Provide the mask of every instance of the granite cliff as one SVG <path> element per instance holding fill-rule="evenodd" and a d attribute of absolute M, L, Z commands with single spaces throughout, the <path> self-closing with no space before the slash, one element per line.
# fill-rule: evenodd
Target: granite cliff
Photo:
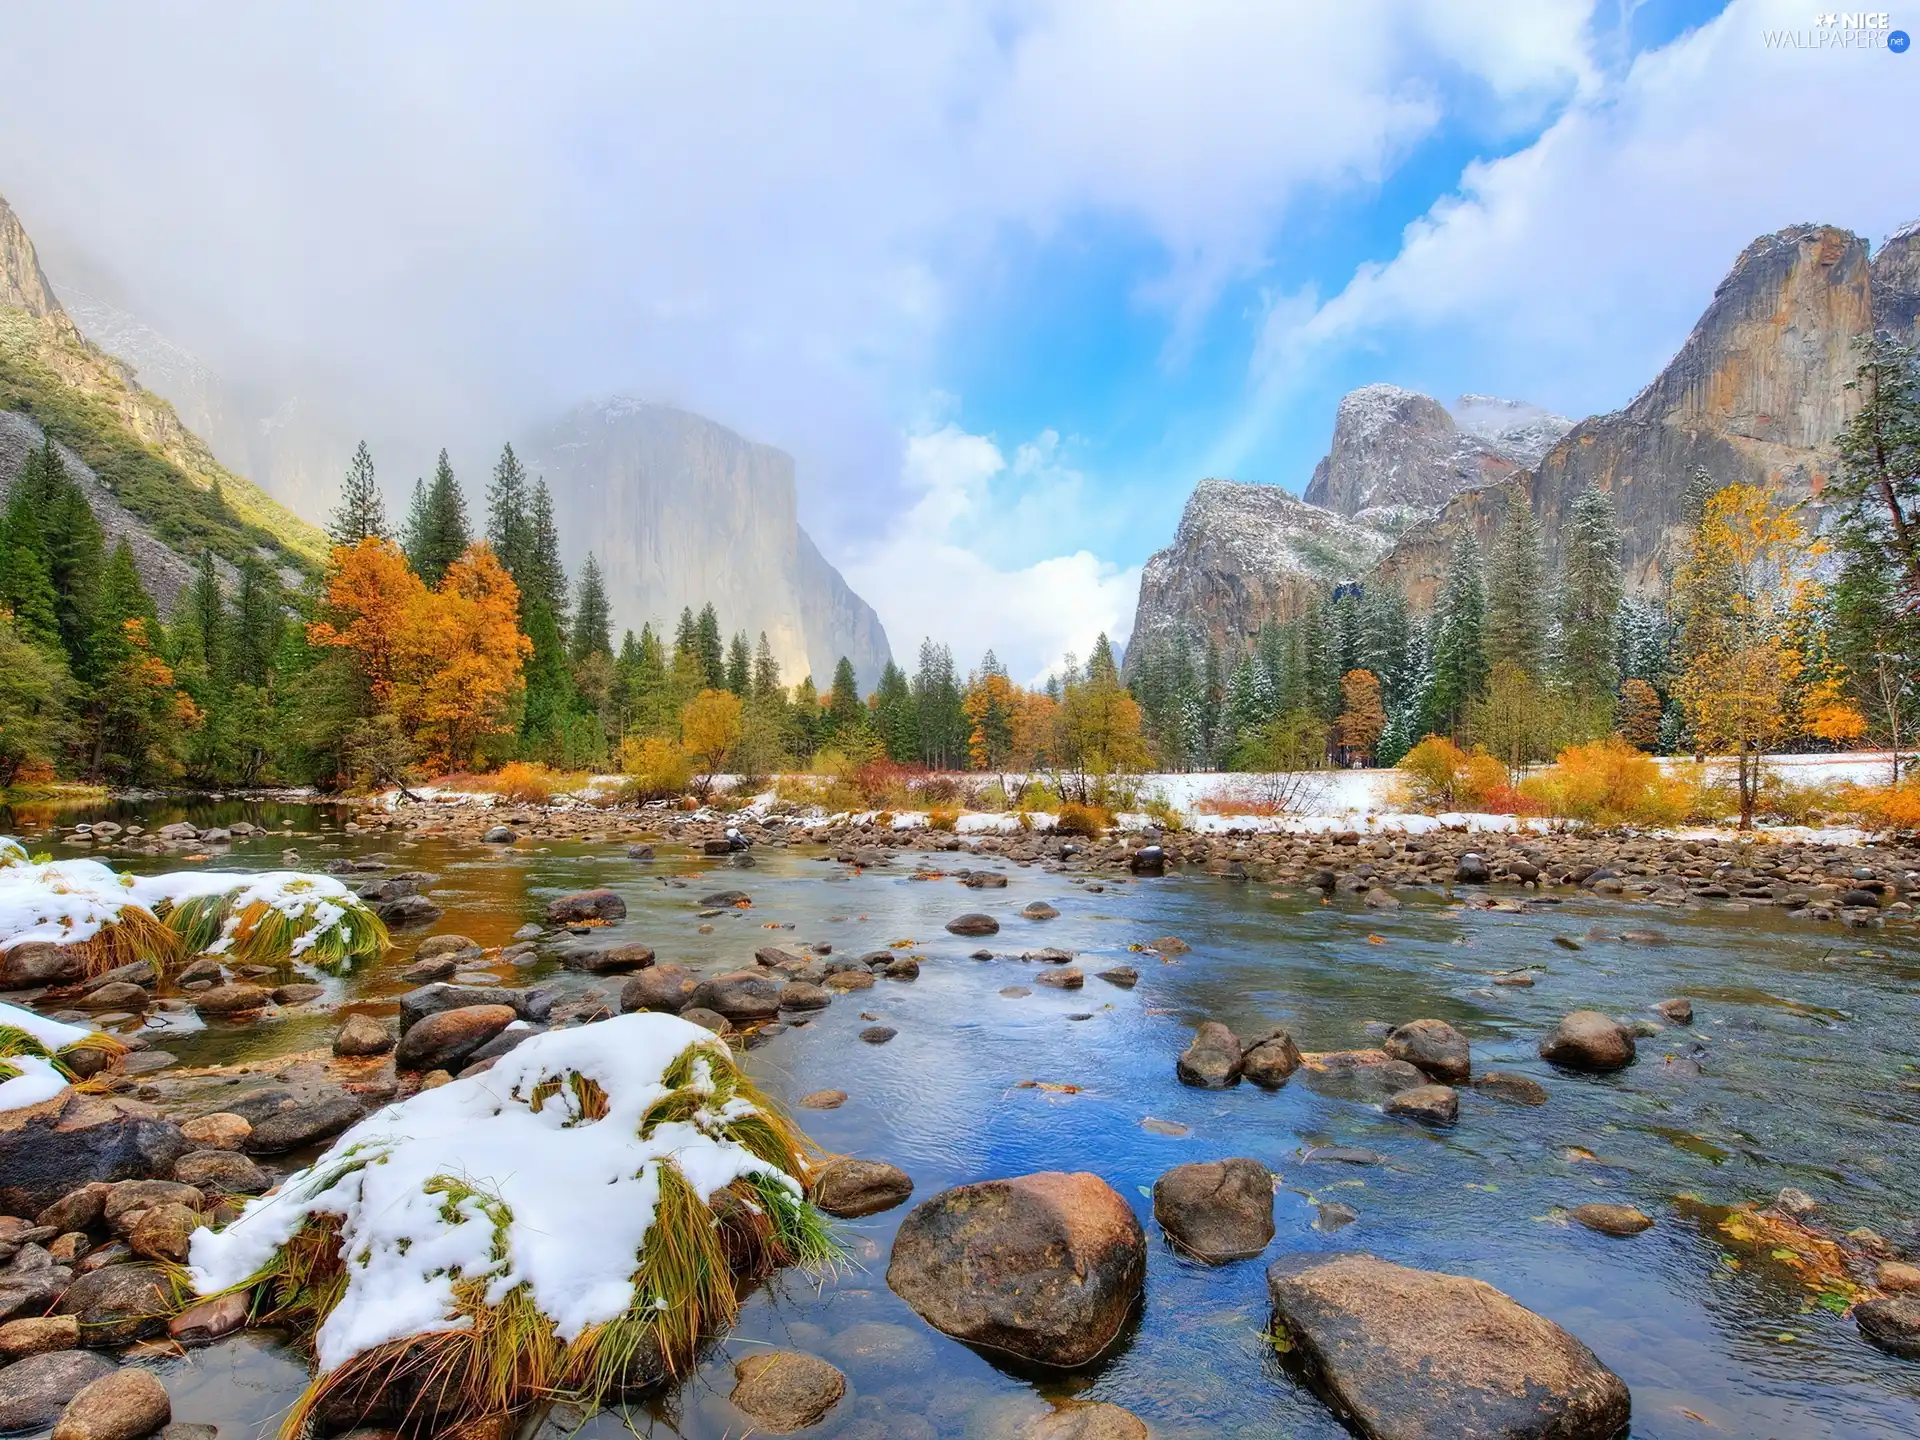
<path fill-rule="evenodd" d="M 1558 535 L 1575 499 L 1591 485 L 1611 493 L 1619 512 L 1628 584 L 1643 593 L 1663 587 L 1682 537 L 1684 499 L 1696 469 L 1723 483 L 1746 481 L 1811 504 L 1817 524 L 1819 496 L 1834 469 L 1833 439 L 1851 413 L 1857 339 L 1877 328 L 1920 342 L 1920 223 L 1897 232 L 1872 256 L 1864 239 L 1834 227 L 1802 224 L 1759 238 L 1742 251 L 1674 359 L 1624 409 L 1572 424 L 1520 403 L 1463 395 L 1450 412 L 1429 398 L 1388 386 L 1367 386 L 1342 400 L 1329 453 L 1316 468 L 1305 498 L 1383 539 L 1374 556 L 1345 566 L 1301 565 L 1281 546 L 1268 562 L 1220 556 L 1198 540 L 1216 526 L 1183 521 L 1173 546 L 1152 558 L 1144 572 L 1137 626 L 1154 635 L 1179 626 L 1226 643 L 1292 611 L 1314 581 L 1375 579 L 1401 585 L 1418 609 L 1432 603 L 1458 535 L 1471 531 L 1485 546 L 1517 503 L 1533 507 L 1553 566 L 1558 564 Z M 1290 503 L 1249 509 L 1242 528 L 1258 526 L 1269 509 L 1295 532 L 1322 525 Z M 1242 536 L 1240 551 L 1257 555 L 1261 543 Z M 1222 481 L 1202 481 L 1194 496 L 1216 489 Z"/>
<path fill-rule="evenodd" d="M 546 476 L 570 570 L 592 548 L 605 576 L 617 628 L 650 622 L 670 633 L 681 608 L 713 603 L 726 631 L 764 632 L 789 685 L 810 674 L 824 690 L 841 655 L 852 660 L 863 687 L 874 685 L 891 652 L 876 612 L 850 590 L 798 523 L 793 458 L 779 449 L 750 441 L 712 421 L 672 406 L 618 399 L 580 407 L 529 440 L 522 454 L 530 472 Z"/>

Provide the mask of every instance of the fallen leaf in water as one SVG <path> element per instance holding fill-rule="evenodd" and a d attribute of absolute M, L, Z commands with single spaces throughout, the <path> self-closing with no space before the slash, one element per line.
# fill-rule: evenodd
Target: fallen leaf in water
<path fill-rule="evenodd" d="M 1711 1425 L 1713 1423 L 1705 1417 L 1689 1409 L 1682 1407 L 1679 1412 L 1685 1417 L 1699 1423 Z"/>
<path fill-rule="evenodd" d="M 1143 1129 L 1151 1133 L 1172 1137 L 1183 1137 L 1191 1133 L 1188 1126 L 1175 1122 L 1166 1121 L 1148 1116 L 1140 1122 Z"/>
<path fill-rule="evenodd" d="M 1366 938 L 1369 944 L 1379 945 L 1388 943 L 1386 937 L 1376 934 L 1369 934 Z"/>
<path fill-rule="evenodd" d="M 890 947 L 897 950 L 904 949 L 909 949 L 918 944 L 916 940 L 909 938 L 895 941 L 890 943 Z"/>
<path fill-rule="evenodd" d="M 1597 1156 L 1587 1148 L 1576 1146 L 1565 1146 L 1558 1152 L 1561 1159 L 1571 1163 L 1593 1162 L 1597 1160 Z"/>
<path fill-rule="evenodd" d="M 1172 1015 L 1179 1013 L 1177 1010 L 1170 1008 L 1158 1008 L 1150 1007 L 1145 1009 L 1143 1014 L 1161 1016 Z"/>
<path fill-rule="evenodd" d="M 1041 1082 L 1030 1078 L 1015 1083 L 1013 1088 L 1026 1089 L 1035 1089 L 1053 1093 L 1076 1094 L 1083 1093 L 1083 1087 L 1071 1084 L 1052 1082 Z"/>
<path fill-rule="evenodd" d="M 743 910 L 748 909 L 752 907 L 752 901 L 748 898 L 744 898 L 733 902 L 735 908 Z"/>
<path fill-rule="evenodd" d="M 763 922 L 763 928 L 768 929 L 778 929 L 780 927 L 778 922 Z"/>

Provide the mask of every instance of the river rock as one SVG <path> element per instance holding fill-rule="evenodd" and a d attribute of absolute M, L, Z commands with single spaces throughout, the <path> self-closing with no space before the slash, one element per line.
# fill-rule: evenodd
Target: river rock
<path fill-rule="evenodd" d="M 1549 1098 L 1545 1088 L 1531 1078 L 1501 1071 L 1487 1071 L 1472 1082 L 1475 1089 L 1507 1102 L 1532 1107 L 1544 1106 Z"/>
<path fill-rule="evenodd" d="M 50 1228 L 62 1234 L 94 1231 L 103 1225 L 105 1202 L 113 1187 L 110 1182 L 92 1182 L 75 1188 L 38 1212 L 35 1218 L 35 1227 Z"/>
<path fill-rule="evenodd" d="M 81 980 L 86 974 L 85 956 L 80 947 L 59 945 L 47 942 L 25 942 L 0 953 L 0 991 L 69 984 Z"/>
<path fill-rule="evenodd" d="M 1128 861 L 1128 870 L 1136 876 L 1159 876 L 1165 874 L 1166 860 L 1164 850 L 1159 845 L 1147 845 L 1133 852 Z"/>
<path fill-rule="evenodd" d="M 548 923 L 558 925 L 575 924 L 590 920 L 611 922 L 625 918 L 627 914 L 627 903 L 614 891 L 602 888 L 580 892 L 557 898 L 548 903 L 546 913 Z"/>
<path fill-rule="evenodd" d="M 849 1099 L 846 1091 L 835 1089 L 828 1089 L 810 1093 L 799 1100 L 798 1104 L 805 1108 L 820 1110 L 831 1110 L 840 1108 Z"/>
<path fill-rule="evenodd" d="M 1920 1292 L 1903 1292 L 1889 1296 L 1865 1301 L 1854 1306 L 1853 1314 L 1862 1336 L 1881 1348 L 1906 1359 L 1920 1359 Z M 5 1372 L 0 1372 L 0 1380 L 4 1379 Z"/>
<path fill-rule="evenodd" d="M 1265 1089 L 1276 1089 L 1283 1086 L 1302 1063 L 1302 1055 L 1290 1033 L 1282 1027 L 1273 1027 L 1247 1042 L 1242 1055 L 1244 1078 Z"/>
<path fill-rule="evenodd" d="M 899 1034 L 895 1027 L 884 1025 L 873 1025 L 862 1029 L 857 1036 L 862 1042 L 874 1045 L 883 1045 L 888 1043 Z"/>
<path fill-rule="evenodd" d="M 875 983 L 872 972 L 865 970 L 851 967 L 834 971 L 826 976 L 823 982 L 825 988 L 832 992 L 843 993 L 873 988 Z"/>
<path fill-rule="evenodd" d="M 225 1016 L 261 1010 L 271 1002 L 271 996 L 265 988 L 247 983 L 226 983 L 199 992 L 193 996 L 194 1010 L 204 1016 Z"/>
<path fill-rule="evenodd" d="M 197 1211 L 179 1203 L 166 1203 L 140 1211 L 127 1231 L 128 1246 L 136 1256 L 183 1265 L 187 1258 L 191 1234 L 201 1226 L 201 1218 Z"/>
<path fill-rule="evenodd" d="M 1677 997 L 1659 1001 L 1653 1008 L 1671 1023 L 1679 1025 L 1691 1025 L 1693 1018 L 1693 1009 L 1690 999 L 1683 997 Z"/>
<path fill-rule="evenodd" d="M 888 1285 L 932 1326 L 956 1338 L 1045 1365 L 1071 1367 L 1093 1360 L 1117 1336 L 1143 1292 L 1146 1262 L 1144 1234 L 1130 1207 L 1106 1182 L 1091 1174 L 1043 1173 L 966 1185 L 944 1191 L 914 1208 L 896 1234 L 887 1275 Z"/>
<path fill-rule="evenodd" d="M 1626 1027 L 1603 1013 L 1588 1010 L 1575 1012 L 1565 1017 L 1538 1046 L 1541 1057 L 1564 1068 L 1591 1073 L 1604 1073 L 1624 1068 L 1634 1061 L 1636 1053 L 1635 1038 Z"/>
<path fill-rule="evenodd" d="M 349 1014 L 333 1040 L 333 1052 L 336 1056 L 354 1058 L 377 1056 L 392 1050 L 396 1043 L 393 1034 L 386 1024 L 370 1016 L 362 1014 Z"/>
<path fill-rule="evenodd" d="M 1396 1027 L 1385 1038 L 1382 1048 L 1393 1058 L 1410 1063 L 1431 1078 L 1445 1084 L 1463 1083 L 1471 1077 L 1470 1045 L 1463 1035 L 1448 1023 L 1437 1019 L 1418 1019 Z"/>
<path fill-rule="evenodd" d="M 463 957 L 482 953 L 482 947 L 470 937 L 456 933 L 444 933 L 427 937 L 421 941 L 414 951 L 413 958 L 415 963 L 448 957 Z"/>
<path fill-rule="evenodd" d="M 974 937 L 996 934 L 999 930 L 999 924 L 992 916 L 975 912 L 961 915 L 947 922 L 945 928 L 951 933 L 959 936 Z"/>
<path fill-rule="evenodd" d="M 1020 913 L 1025 918 L 1035 921 L 1042 921 L 1057 918 L 1060 913 L 1055 907 L 1044 901 L 1036 900 L 1025 906 Z"/>
<path fill-rule="evenodd" d="M 1274 1237 L 1274 1182 L 1269 1171 L 1255 1159 L 1239 1158 L 1179 1165 L 1162 1175 L 1153 1187 L 1153 1215 L 1178 1250 L 1213 1264 L 1258 1255 Z"/>
<path fill-rule="evenodd" d="M 755 1419 L 755 1430 L 785 1433 L 818 1423 L 846 1393 L 845 1378 L 839 1370 L 817 1357 L 791 1351 L 774 1351 L 749 1355 L 735 1365 L 736 1383 L 731 1396 L 732 1404 Z"/>
<path fill-rule="evenodd" d="M 182 1182 L 163 1180 L 129 1180 L 114 1184 L 109 1188 L 103 1208 L 103 1218 L 114 1235 L 127 1236 L 141 1212 L 156 1207 L 175 1203 L 196 1211 L 205 1205 L 205 1195 L 196 1187 Z"/>
<path fill-rule="evenodd" d="M 167 1424 L 171 1418 L 171 1403 L 164 1385 L 148 1370 L 130 1366 L 89 1382 L 72 1399 L 54 1427 L 52 1440 L 141 1440 Z"/>
<path fill-rule="evenodd" d="M 250 1297 L 248 1292 L 240 1291 L 215 1296 L 192 1304 L 171 1319 L 168 1326 L 169 1338 L 183 1345 L 206 1344 L 242 1328 L 249 1317 Z"/>
<path fill-rule="evenodd" d="M 668 963 L 653 966 L 633 976 L 624 983 L 620 995 L 621 1012 L 652 1011 L 679 1013 L 690 1004 L 699 982 L 695 975 L 680 965 Z"/>
<path fill-rule="evenodd" d="M 1122 1407 L 1103 1402 L 1084 1402 L 1068 1401 L 1050 1413 L 1030 1420 L 1019 1432 L 1019 1440 L 1149 1440 L 1149 1430 L 1143 1421 Z"/>
<path fill-rule="evenodd" d="M 1097 972 L 1098 977 L 1119 988 L 1132 989 L 1138 984 L 1140 976 L 1138 970 L 1130 966 L 1118 966 Z"/>
<path fill-rule="evenodd" d="M 1456 883 L 1482 885 L 1491 883 L 1491 871 L 1484 857 L 1476 852 L 1466 852 L 1457 861 L 1454 879 Z"/>
<path fill-rule="evenodd" d="M 1574 1337 L 1482 1281 L 1400 1266 L 1363 1253 L 1298 1253 L 1280 1257 L 1268 1268 L 1268 1287 L 1277 1322 L 1308 1380 L 1357 1434 L 1369 1440 L 1436 1440 L 1440 1436 L 1517 1440 L 1613 1440 L 1629 1424 L 1630 1398 L 1627 1386 Z"/>
<path fill-rule="evenodd" d="M 711 1010 L 736 1023 L 773 1019 L 778 1013 L 783 982 L 763 969 L 727 972 L 701 981 L 692 995 L 692 1006 Z"/>
<path fill-rule="evenodd" d="M 383 923 L 394 928 L 430 923 L 443 915 L 444 911 L 427 896 L 419 894 L 409 894 L 373 903 L 372 908 Z"/>
<path fill-rule="evenodd" d="M 630 942 L 603 946 L 585 945 L 570 946 L 557 952 L 559 961 L 569 968 L 597 974 L 626 972 L 645 968 L 654 962 L 654 952 L 645 945 Z"/>
<path fill-rule="evenodd" d="M 298 1086 L 270 1086 L 228 1102 L 227 1109 L 247 1120 L 252 1126 L 245 1145 L 246 1152 L 257 1155 L 281 1154 L 335 1135 L 360 1119 L 367 1109 L 361 1098 L 334 1085 L 307 1084 Z"/>
<path fill-rule="evenodd" d="M 68 1403 L 87 1385 L 116 1372 L 115 1362 L 90 1351 L 66 1350 L 32 1355 L 0 1369 L 0 1434 L 43 1430 L 54 1423 Z"/>
<path fill-rule="evenodd" d="M 1424 1084 L 1399 1091 L 1387 1099 L 1384 1106 L 1386 1113 L 1400 1116 L 1434 1126 L 1452 1126 L 1458 1119 L 1458 1092 L 1448 1085 Z"/>
<path fill-rule="evenodd" d="M 1053 988 L 1070 989 L 1078 989 L 1083 987 L 1085 982 L 1084 972 L 1076 967 L 1067 967 L 1041 971 L 1034 977 L 1035 983 Z"/>
<path fill-rule="evenodd" d="M 245 1155 L 230 1150 L 210 1149 L 188 1153 L 175 1162 L 172 1175 L 175 1180 L 209 1193 L 222 1194 L 257 1195 L 273 1183 L 256 1163 Z"/>
<path fill-rule="evenodd" d="M 77 1316 L 80 1324 L 82 1343 L 93 1348 L 115 1348 L 165 1333 L 168 1315 L 174 1310 L 173 1291 L 165 1271 L 155 1265 L 143 1263 L 114 1264 L 78 1276 L 62 1295 L 55 1309 L 58 1314 Z"/>
<path fill-rule="evenodd" d="M 8 1364 L 32 1355 L 75 1349 L 79 1342 L 78 1320 L 71 1316 L 34 1316 L 7 1321 L 0 1325 L 0 1365 Z"/>
<path fill-rule="evenodd" d="M 400 1069 L 422 1071 L 442 1068 L 453 1070 L 464 1064 L 469 1056 L 515 1021 L 518 1017 L 512 1007 L 503 1005 L 474 1005 L 443 1011 L 424 1018 L 407 1030 L 400 1040 L 395 1053 L 395 1061 Z"/>
<path fill-rule="evenodd" d="M 137 1012 L 143 1010 L 152 998 L 144 986 L 128 981 L 115 981 L 100 985 L 84 994 L 76 1003 L 87 1008 L 102 1010 L 129 1010 Z"/>
<path fill-rule="evenodd" d="M 1589 1203 L 1574 1207 L 1569 1213 L 1573 1219 L 1590 1230 L 1616 1237 L 1629 1237 L 1652 1227 L 1654 1221 L 1638 1209 L 1630 1206 L 1606 1203 Z"/>
<path fill-rule="evenodd" d="M 891 1209 L 909 1199 L 913 1189 L 912 1179 L 898 1167 L 882 1162 L 843 1157 L 827 1164 L 813 1179 L 810 1196 L 814 1204 L 827 1213 L 842 1218 L 857 1218 Z"/>
<path fill-rule="evenodd" d="M 1429 1083 L 1425 1075 L 1409 1063 L 1395 1059 L 1380 1049 L 1309 1053 L 1303 1056 L 1310 1083 L 1315 1090 L 1347 1098 L 1380 1103 L 1401 1091 Z"/>
<path fill-rule="evenodd" d="M 1176 1062 L 1176 1074 L 1182 1083 L 1199 1088 L 1224 1089 L 1237 1083 L 1243 1074 L 1243 1055 L 1239 1041 L 1225 1025 L 1209 1021 L 1198 1026 L 1193 1040 Z"/>
<path fill-rule="evenodd" d="M 252 1128 L 251 1124 L 243 1117 L 225 1112 L 214 1112 L 185 1122 L 181 1127 L 182 1136 L 196 1149 L 237 1151 L 243 1148 Z"/>
<path fill-rule="evenodd" d="M 831 1002 L 832 996 L 830 992 L 818 985 L 799 980 L 789 980 L 778 989 L 778 1004 L 780 1009 L 795 1011 L 812 1011 L 826 1008 Z"/>
<path fill-rule="evenodd" d="M 0 1213 L 35 1215 L 83 1184 L 165 1172 L 190 1147 L 177 1125 L 146 1104 L 117 1096 L 92 1094 L 70 1089 L 38 1105 L 0 1112 Z"/>
<path fill-rule="evenodd" d="M 324 987 L 308 982 L 298 982 L 274 987 L 269 993 L 275 1005 L 288 1006 L 303 1004 L 321 997 L 325 992 Z"/>
<path fill-rule="evenodd" d="M 518 1018 L 537 1024 L 545 1023 L 552 1012 L 554 998 L 547 990 L 434 983 L 411 990 L 400 996 L 402 1034 L 429 1015 L 466 1006 L 485 1005 L 507 1005 L 514 1009 Z"/>

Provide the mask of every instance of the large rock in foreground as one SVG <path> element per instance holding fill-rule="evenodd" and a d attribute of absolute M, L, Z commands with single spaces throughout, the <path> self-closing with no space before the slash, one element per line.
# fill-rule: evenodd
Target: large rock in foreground
<path fill-rule="evenodd" d="M 148 1105 L 127 1099 L 70 1090 L 38 1105 L 0 1112 L 0 1214 L 33 1216 L 69 1192 L 89 1183 L 167 1173 L 175 1160 L 192 1148 L 176 1124 Z"/>
<path fill-rule="evenodd" d="M 1576 1338 L 1480 1280 L 1402 1267 L 1366 1254 L 1299 1253 L 1281 1256 L 1268 1269 L 1268 1286 L 1277 1324 L 1313 1386 L 1356 1433 L 1370 1440 L 1429 1440 L 1442 1436 L 1471 1440 L 1612 1440 L 1625 1432 L 1630 1416 L 1629 1388 Z"/>
<path fill-rule="evenodd" d="M 1273 1180 L 1269 1171 L 1256 1160 L 1238 1157 L 1224 1160 L 1183 1164 L 1163 1174 L 1153 1188 L 1154 1215 L 1171 1241 L 1184 1252 L 1213 1264 L 1248 1257 L 1262 1252 L 1275 1233 Z"/>
<path fill-rule="evenodd" d="M 1145 1234 L 1129 1206 L 1105 1181 L 1089 1173 L 1043 1173 L 971 1184 L 944 1191 L 913 1209 L 897 1233 L 887 1274 L 888 1285 L 930 1324 L 952 1337 L 1045 1365 L 1070 1368 L 1094 1359 L 1114 1340 L 1143 1293 L 1146 1259 Z"/>

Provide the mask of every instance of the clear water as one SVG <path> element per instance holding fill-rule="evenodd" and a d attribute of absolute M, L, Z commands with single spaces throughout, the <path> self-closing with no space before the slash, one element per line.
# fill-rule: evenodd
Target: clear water
<path fill-rule="evenodd" d="M 1066 1378 L 1019 1375 L 930 1330 L 885 1288 L 886 1255 L 906 1208 L 844 1225 L 854 1263 L 822 1285 L 791 1275 L 760 1291 L 696 1376 L 653 1410 L 590 1418 L 582 1435 L 740 1436 L 745 1419 L 727 1403 L 733 1363 L 759 1345 L 792 1346 L 825 1356 L 847 1372 L 850 1396 L 815 1433 L 828 1435 L 884 1417 L 870 1435 L 984 1437 L 1009 1433 L 1047 1397 L 1105 1398 L 1141 1414 L 1159 1437 L 1334 1437 L 1345 1433 L 1269 1354 L 1263 1260 L 1212 1268 L 1175 1257 L 1154 1228 L 1147 1192 L 1158 1174 L 1180 1162 L 1248 1154 L 1281 1175 L 1274 1253 L 1350 1248 L 1485 1279 L 1573 1331 L 1631 1384 L 1635 1437 L 1903 1437 L 1920 1434 L 1920 1365 L 1877 1352 L 1779 1266 L 1727 1267 L 1709 1206 L 1764 1199 L 1790 1184 L 1816 1195 L 1836 1230 L 1865 1225 L 1911 1244 L 1920 1207 L 1920 950 L 1900 936 L 1797 923 L 1766 909 L 1665 910 L 1576 898 L 1513 915 L 1463 911 L 1416 892 L 1397 913 L 1203 876 L 1090 886 L 1036 866 L 931 855 L 926 863 L 1005 869 L 1004 891 L 909 879 L 913 858 L 856 876 L 810 849 L 762 849 L 744 871 L 662 846 L 654 863 L 627 860 L 623 845 L 555 844 L 533 851 L 341 834 L 337 817 L 319 808 L 120 806 L 113 819 L 256 820 L 277 833 L 235 845 L 223 866 L 273 868 L 289 843 L 308 865 L 375 853 L 440 877 L 429 889 L 448 913 L 328 997 L 382 1014 L 405 986 L 394 977 L 424 934 L 456 930 L 492 946 L 568 890 L 607 884 L 627 898 L 630 916 L 612 932 L 693 967 L 746 964 L 758 945 L 828 942 L 843 956 L 910 939 L 925 961 L 917 983 L 881 982 L 752 1051 L 752 1068 L 777 1096 L 845 1089 L 843 1109 L 798 1114 L 823 1147 L 900 1164 L 922 1198 L 950 1184 L 1045 1169 L 1092 1170 L 1134 1204 L 1151 1241 L 1146 1305 L 1133 1330 L 1101 1365 Z M 1306 1050 L 1365 1047 L 1370 1023 L 1446 1018 L 1472 1038 L 1477 1066 L 1529 1074 L 1549 1089 L 1549 1105 L 1529 1110 L 1463 1090 L 1459 1126 L 1436 1134 L 1295 1081 L 1282 1091 L 1196 1092 L 1175 1081 L 1173 1063 L 1198 1019 L 1220 1018 L 1242 1032 L 1285 1023 Z M 229 1437 L 271 1424 L 303 1382 L 296 1359 L 251 1335 L 168 1363 L 177 1420 L 218 1423 Z M 1642 1041 L 1639 1064 L 1615 1078 L 1561 1076 L 1534 1056 L 1536 1040 L 1562 1013 L 1586 1006 L 1630 1016 L 1672 994 L 1693 998 L 1697 1023 Z M 278 1023 L 206 1028 L 189 1021 L 153 1040 L 188 1063 L 259 1056 L 325 1044 L 338 1015 L 296 1012 Z M 1563 1210 L 1594 1199 L 1636 1204 L 1659 1222 L 1641 1237 L 1615 1240 L 1564 1222 Z M 1078 993 L 1040 988 L 1018 953 L 1045 945 L 1075 949 L 1089 981 Z M 1325 1143 L 1366 1147 L 1385 1159 L 1372 1167 L 1305 1163 L 1303 1151 Z M 509 975 L 571 992 L 619 986 L 541 964 Z M 971 909 L 995 914 L 1002 933 L 984 942 L 948 936 L 944 921 Z M 701 921 L 696 898 L 716 888 L 744 888 L 754 906 Z M 1350 1205 L 1359 1220 L 1331 1235 L 1314 1226 L 1320 1201 Z M 1130 948 L 1169 933 L 1193 946 L 1172 964 Z M 1492 987 L 1490 974 L 1536 965 L 1533 989 Z M 871 1015 L 900 1031 L 882 1048 L 857 1041 Z M 1116 963 L 1142 972 L 1131 992 L 1093 977 Z M 1620 929 L 1658 930 L 1665 945 L 1620 943 Z M 1036 898 L 1062 911 L 1042 924 L 1017 914 Z M 1082 1086 L 1080 1094 L 1018 1087 L 1025 1080 Z M 1142 1126 L 1148 1117 L 1187 1128 L 1173 1137 Z"/>

